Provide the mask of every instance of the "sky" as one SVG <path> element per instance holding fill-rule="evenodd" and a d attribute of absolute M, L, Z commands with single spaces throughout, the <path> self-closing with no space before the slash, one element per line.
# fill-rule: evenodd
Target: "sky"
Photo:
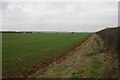
<path fill-rule="evenodd" d="M 19 1 L 13 2 L 9 0 L 6 0 L 1 3 L 0 2 L 0 6 L 2 4 L 0 7 L 0 12 L 2 12 L 0 18 L 2 18 L 2 30 L 30 30 L 35 31 L 33 30 L 42 31 L 59 31 L 78 32 L 95 32 L 103 29 L 107 27 L 119 26 L 118 25 L 118 2 L 114 2 L 111 0 L 111 3 L 110 1 L 106 2 L 101 1 L 100 3 L 99 1 L 97 2 L 93 1 L 93 2 L 88 1 L 82 2 L 83 1 L 79 2 L 71 2 L 67 1 L 59 2 L 51 1 L 53 2 L 40 2 L 38 1 L 34 2 L 33 0 L 24 2 L 25 1 Z"/>

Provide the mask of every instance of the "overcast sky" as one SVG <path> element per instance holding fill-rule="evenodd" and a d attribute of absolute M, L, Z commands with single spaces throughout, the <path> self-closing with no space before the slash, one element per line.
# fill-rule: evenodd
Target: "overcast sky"
<path fill-rule="evenodd" d="M 50 31 L 69 31 L 86 32 L 94 32 L 105 28 L 111 26 L 117 26 L 118 24 L 118 3 L 116 2 L 2 2 L 2 9 L 0 9 L 1 12 L 2 10 L 2 26 L 3 30 L 31 30 Z"/>

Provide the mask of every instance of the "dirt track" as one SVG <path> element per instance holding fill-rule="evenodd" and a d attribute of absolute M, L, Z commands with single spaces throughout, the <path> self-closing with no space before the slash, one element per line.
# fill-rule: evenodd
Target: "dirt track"
<path fill-rule="evenodd" d="M 96 47 L 96 45 L 92 47 L 93 46 L 89 46 L 91 45 L 95 42 L 97 41 L 94 41 L 98 39 L 99 42 L 101 42 L 101 41 L 97 35 L 95 34 L 93 35 L 92 35 L 87 38 L 75 47 L 72 49 L 71 50 L 71 51 L 55 59 L 54 60 L 51 64 L 48 64 L 50 65 L 46 67 L 48 68 L 41 70 L 43 71 L 38 70 L 33 76 L 32 74 L 32 77 L 43 78 L 68 78 L 72 77 L 71 74 L 76 72 L 81 65 L 84 66 L 90 66 L 87 64 L 86 63 L 90 62 L 89 63 L 93 61 L 91 60 L 94 56 L 94 54 L 92 54 L 93 56 L 89 58 L 87 59 L 89 60 L 82 60 L 81 57 L 83 57 L 87 52 L 95 47 Z M 97 45 L 99 49 L 100 47 L 101 49 L 101 46 Z M 67 76 L 66 73 L 69 72 L 69 73 Z M 101 43 L 100 43 L 101 45 L 103 44 Z M 83 58 L 86 59 L 86 57 Z M 29 77 L 31 77 L 30 75 Z M 83 64 L 85 65 L 82 65 Z"/>

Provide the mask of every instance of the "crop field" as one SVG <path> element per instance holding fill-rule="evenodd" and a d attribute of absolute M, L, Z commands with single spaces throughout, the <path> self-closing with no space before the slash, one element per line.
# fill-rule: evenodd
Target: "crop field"
<path fill-rule="evenodd" d="M 76 45 L 82 41 L 90 35 L 91 35 L 90 33 L 74 34 L 64 34 L 46 33 L 3 33 L 2 36 L 2 62 L 3 66 L 2 67 L 3 71 L 2 75 L 5 76 L 9 76 L 14 75 L 21 71 L 23 71 L 33 66 L 40 64 L 45 61 L 50 60 L 51 58 L 59 56 L 67 52 L 72 48 L 76 46 Z"/>

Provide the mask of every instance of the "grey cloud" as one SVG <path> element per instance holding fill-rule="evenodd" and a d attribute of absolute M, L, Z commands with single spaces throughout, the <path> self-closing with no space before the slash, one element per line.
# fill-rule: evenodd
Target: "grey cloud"
<path fill-rule="evenodd" d="M 3 14 L 3 30 L 41 30 L 46 30 L 65 31 L 95 31 L 99 30 L 108 26 L 117 26 L 118 22 L 117 21 L 117 3 L 113 2 L 103 2 L 99 3 L 94 2 L 86 3 L 88 2 L 82 3 L 61 3 L 37 3 L 33 2 L 31 3 L 21 2 L 23 3 L 17 2 L 18 3 L 14 2 L 15 3 L 4 3 L 3 6 L 4 7 Z"/>
<path fill-rule="evenodd" d="M 0 4 L 1 6 L 0 7 L 3 7 L 0 9 L 4 10 L 8 9 L 8 2 L 1 2 Z"/>

